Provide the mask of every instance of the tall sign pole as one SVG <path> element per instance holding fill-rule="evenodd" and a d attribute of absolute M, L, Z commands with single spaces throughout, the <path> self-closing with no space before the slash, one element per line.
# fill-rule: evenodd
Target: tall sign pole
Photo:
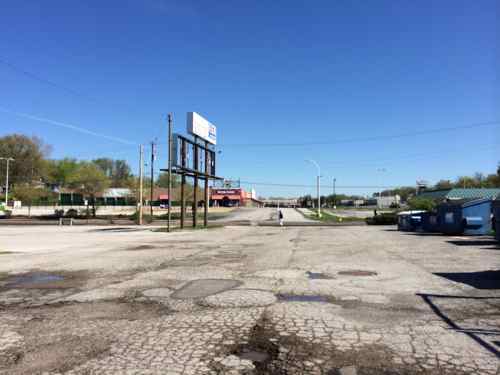
<path fill-rule="evenodd" d="M 204 226 L 207 227 L 208 225 L 208 218 L 209 198 L 209 181 L 208 177 L 209 173 L 209 165 L 212 161 L 209 161 L 209 154 L 206 150 L 205 153 L 205 161 L 204 159 L 205 167 L 205 174 L 204 197 Z M 205 146 L 208 151 L 209 145 L 208 141 L 205 141 Z"/>
<path fill-rule="evenodd" d="M 193 202 L 192 210 L 193 222 L 193 227 L 196 228 L 197 224 L 197 206 L 198 194 L 197 196 L 198 190 L 198 177 L 195 173 L 194 180 Z M 195 143 L 194 154 L 194 170 L 198 172 L 199 164 L 199 156 L 198 147 L 196 147 L 198 143 L 198 138 L 195 134 L 194 139 Z"/>
<path fill-rule="evenodd" d="M 180 224 L 181 228 L 185 227 L 186 211 L 186 177 L 194 179 L 192 207 L 191 212 L 193 219 L 192 223 L 193 227 L 197 227 L 198 221 L 198 206 L 200 183 L 200 179 L 204 181 L 204 225 L 208 226 L 209 190 L 209 179 L 222 180 L 222 178 L 215 176 L 216 163 L 215 151 L 210 148 L 209 144 L 215 145 L 217 143 L 216 134 L 216 126 L 211 123 L 195 112 L 187 112 L 187 131 L 194 139 L 188 138 L 179 134 L 172 135 L 172 115 L 169 113 L 169 164 L 168 169 L 160 169 L 169 172 L 169 185 L 168 228 L 170 228 L 171 191 L 172 175 L 177 174 L 181 175 L 180 198 L 181 207 Z M 190 154 L 192 149 L 192 160 Z"/>
<path fill-rule="evenodd" d="M 181 198 L 180 196 L 181 202 L 180 225 L 181 229 L 185 228 L 184 227 L 185 221 L 186 204 L 185 193 L 186 177 L 185 173 L 182 173 L 181 178 Z M 181 165 L 184 169 L 186 166 L 186 143 L 183 139 L 181 142 Z"/>
<path fill-rule="evenodd" d="M 167 225 L 167 232 L 170 232 L 171 228 L 171 216 L 172 194 L 172 120 L 172 115 L 170 112 L 168 115 L 168 202 Z"/>
<path fill-rule="evenodd" d="M 143 153 L 144 153 L 143 149 L 143 145 L 140 145 L 140 155 L 139 160 L 140 158 L 139 165 L 139 176 L 140 174 L 139 181 L 139 217 L 138 222 L 139 220 L 139 225 L 143 225 L 143 163 Z"/>
<path fill-rule="evenodd" d="M 151 142 L 151 164 L 150 175 L 151 179 L 150 194 L 150 216 L 153 217 L 153 203 L 154 197 L 153 199 L 154 191 L 154 171 L 155 151 L 155 142 Z"/>

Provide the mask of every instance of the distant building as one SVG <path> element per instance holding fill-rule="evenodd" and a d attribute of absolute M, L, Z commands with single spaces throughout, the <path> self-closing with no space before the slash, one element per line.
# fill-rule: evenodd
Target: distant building
<path fill-rule="evenodd" d="M 274 207 L 293 208 L 298 207 L 298 199 L 294 198 L 270 198 L 268 199 L 264 199 L 263 202 L 265 207 Z"/>
<path fill-rule="evenodd" d="M 399 206 L 401 202 L 401 199 L 399 195 L 395 195 L 393 196 L 382 196 L 376 197 L 377 205 L 378 208 L 388 208 L 396 206 Z"/>
<path fill-rule="evenodd" d="M 357 207 L 363 206 L 365 204 L 365 200 L 363 199 L 357 199 L 353 201 L 354 206 Z"/>
<path fill-rule="evenodd" d="M 96 205 L 116 206 L 136 205 L 135 197 L 133 191 L 127 188 L 109 188 L 95 195 Z M 74 190 L 65 188 L 59 188 L 54 191 L 59 194 L 59 204 L 63 206 L 80 206 L 84 205 L 86 200 L 91 205 L 90 197 L 86 197 L 82 194 Z"/>

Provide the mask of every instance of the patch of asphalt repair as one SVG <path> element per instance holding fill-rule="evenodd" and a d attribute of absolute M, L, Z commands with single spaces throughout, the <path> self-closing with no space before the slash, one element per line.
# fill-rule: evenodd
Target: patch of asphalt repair
<path fill-rule="evenodd" d="M 200 279 L 198 280 L 194 280 L 189 282 L 181 288 L 177 290 L 173 293 L 171 297 L 175 299 L 193 299 L 202 298 L 232 289 L 241 285 L 242 285 L 242 281 L 227 279 Z"/>

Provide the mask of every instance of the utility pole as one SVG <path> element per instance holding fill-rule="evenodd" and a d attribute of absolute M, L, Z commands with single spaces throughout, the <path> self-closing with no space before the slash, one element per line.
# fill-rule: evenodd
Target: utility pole
<path fill-rule="evenodd" d="M 172 121 L 173 123 L 172 117 L 172 113 L 169 113 L 168 116 L 168 202 L 167 225 L 167 232 L 170 232 L 171 228 L 171 220 L 172 190 Z"/>
<path fill-rule="evenodd" d="M 153 199 L 154 191 L 154 162 L 156 158 L 155 142 L 153 140 L 151 143 L 151 169 L 150 174 L 151 178 L 150 197 L 150 216 L 153 217 L 153 203 L 154 197 Z"/>
<path fill-rule="evenodd" d="M 140 145 L 140 151 L 139 172 L 139 208 L 139 220 L 138 218 L 139 225 L 143 225 L 143 172 L 144 167 L 143 164 L 144 164 L 143 159 L 143 154 L 144 152 L 143 145 Z"/>
<path fill-rule="evenodd" d="M 333 178 L 333 209 L 336 209 L 336 178 Z"/>
<path fill-rule="evenodd" d="M 9 183 L 9 162 L 11 161 L 15 161 L 15 159 L 10 157 L 0 157 L 0 160 L 6 160 L 6 177 L 5 196 L 5 205 L 7 208 L 8 201 Z"/>

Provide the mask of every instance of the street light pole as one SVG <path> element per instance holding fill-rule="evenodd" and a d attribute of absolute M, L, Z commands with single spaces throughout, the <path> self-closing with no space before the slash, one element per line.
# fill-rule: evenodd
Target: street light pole
<path fill-rule="evenodd" d="M 320 188 L 320 182 L 321 172 L 319 164 L 315 161 L 311 159 L 306 159 L 306 161 L 311 163 L 315 165 L 317 169 L 318 173 L 317 174 L 317 213 L 319 219 L 321 216 L 321 207 Z"/>
<path fill-rule="evenodd" d="M 8 200 L 9 182 L 9 162 L 11 161 L 15 161 L 15 159 L 10 157 L 0 157 L 0 160 L 6 160 L 6 178 L 5 197 L 5 205 L 7 208 Z"/>

